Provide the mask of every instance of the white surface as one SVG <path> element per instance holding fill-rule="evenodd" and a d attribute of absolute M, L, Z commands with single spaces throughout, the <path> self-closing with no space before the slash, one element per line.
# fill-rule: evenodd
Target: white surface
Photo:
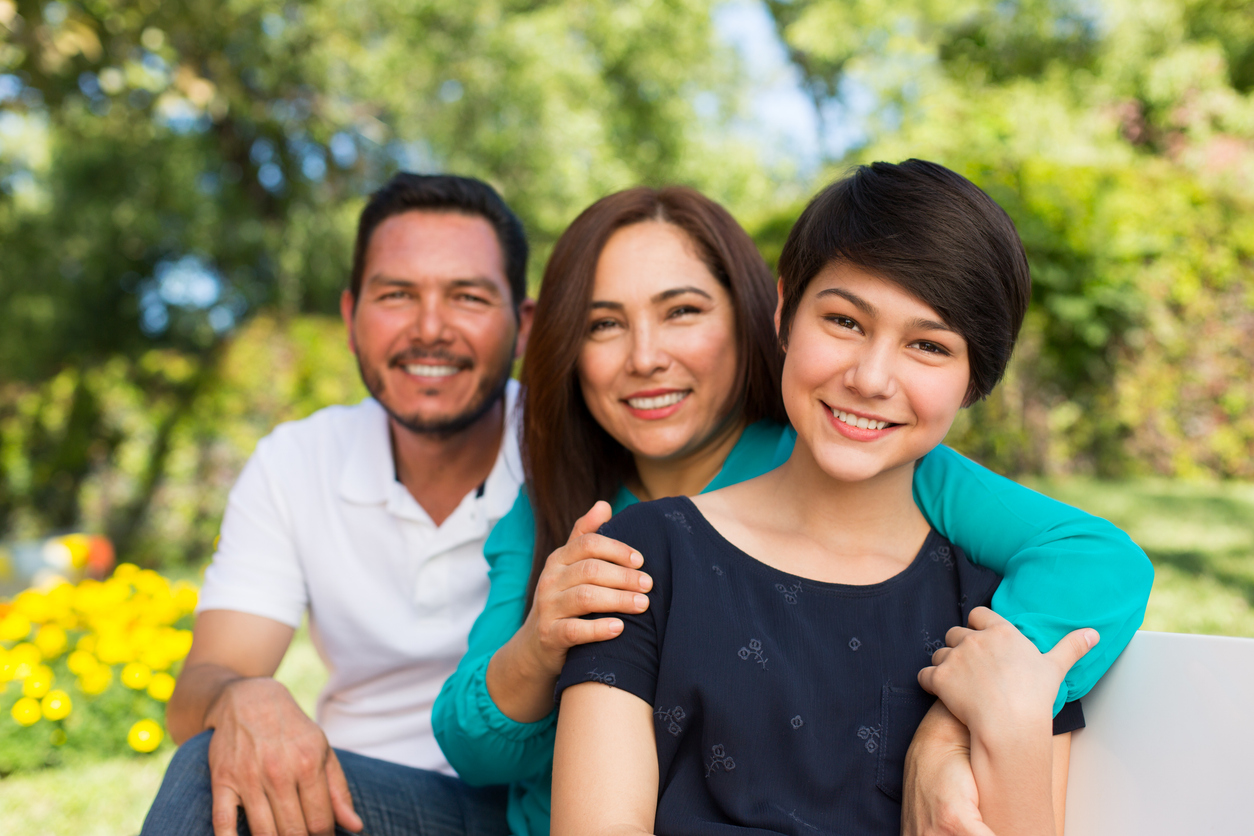
<path fill-rule="evenodd" d="M 509 417 L 498 457 L 480 495 L 472 490 L 439 527 L 396 479 L 386 412 L 370 398 L 354 406 L 328 407 L 303 420 L 281 425 L 260 442 L 230 494 L 217 550 L 200 593 L 199 610 L 235 610 L 297 627 L 308 610 L 311 637 L 330 674 L 317 705 L 317 719 L 333 746 L 409 766 L 452 773 L 433 733 L 430 718 L 434 700 L 466 651 L 470 629 L 485 605 L 489 582 L 483 547 L 493 525 L 513 507 L 523 475 L 515 432 L 517 384 L 511 380 L 506 395 Z"/>
<path fill-rule="evenodd" d="M 1254 640 L 1140 631 L 1104 678 L 1082 702 L 1088 727 L 1073 734 L 1067 797 L 1066 836 L 1192 836 L 1208 834 L 1254 834 Z"/>

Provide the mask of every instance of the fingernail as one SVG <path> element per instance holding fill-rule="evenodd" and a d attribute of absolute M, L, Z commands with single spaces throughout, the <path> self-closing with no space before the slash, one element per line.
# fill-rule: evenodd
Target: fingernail
<path fill-rule="evenodd" d="M 652 580 L 650 576 L 646 574 L 642 574 L 639 581 L 639 585 L 641 589 L 647 591 L 651 589 L 652 584 Z"/>
<path fill-rule="evenodd" d="M 647 596 L 640 594 L 636 594 L 634 597 L 634 603 L 639 610 L 643 610 L 647 608 L 648 604 L 648 600 Z"/>
<path fill-rule="evenodd" d="M 1090 629 L 1085 630 L 1084 634 L 1085 640 L 1089 648 L 1094 647 L 1100 640 L 1100 636 L 1096 630 L 1090 628 Z"/>
<path fill-rule="evenodd" d="M 609 626 L 610 632 L 613 634 L 617 634 L 622 632 L 623 628 L 623 622 L 618 620 L 613 620 Z"/>
<path fill-rule="evenodd" d="M 632 566 L 641 566 L 643 563 L 643 557 L 640 553 L 636 552 L 632 552 L 630 557 L 630 561 Z"/>

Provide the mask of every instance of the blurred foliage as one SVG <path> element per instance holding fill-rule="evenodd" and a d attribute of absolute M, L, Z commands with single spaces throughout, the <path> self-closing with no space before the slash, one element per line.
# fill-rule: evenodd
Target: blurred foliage
<path fill-rule="evenodd" d="M 879 102 L 864 144 L 830 170 L 833 177 L 850 163 L 918 157 L 939 161 L 974 179 L 1015 219 L 1027 248 L 1034 278 L 1033 302 L 1008 379 L 988 400 L 960 416 L 949 443 L 1004 472 L 1254 476 L 1254 84 L 1254 12 L 1248 0 L 1102 0 L 1093 4 L 1061 0 L 767 0 L 780 33 L 817 104 L 838 115 L 852 111 L 851 102 L 869 90 Z M 797 206 L 764 228 L 764 251 L 775 253 Z"/>
<path fill-rule="evenodd" d="M 277 423 L 363 394 L 334 313 L 363 196 L 397 169 L 466 171 L 492 181 L 522 216 L 535 246 L 533 282 L 555 237 L 582 207 L 609 191 L 637 183 L 689 182 L 729 206 L 773 261 L 802 205 L 795 200 L 856 161 L 926 157 L 960 170 L 988 190 L 1019 223 L 1036 277 L 1033 304 L 1008 379 L 987 401 L 960 415 L 950 443 L 1003 472 L 1254 476 L 1254 17 L 1246 0 L 765 0 L 765 6 L 828 131 L 857 119 L 863 142 L 801 183 L 769 168 L 736 125 L 747 84 L 733 52 L 718 42 L 710 19 L 717 0 L 502 0 L 157 2 L 153 0 L 0 0 L 0 474 L 0 536 L 14 539 L 74 528 L 107 533 L 128 558 L 153 567 L 207 556 L 230 484 L 258 438 Z"/>

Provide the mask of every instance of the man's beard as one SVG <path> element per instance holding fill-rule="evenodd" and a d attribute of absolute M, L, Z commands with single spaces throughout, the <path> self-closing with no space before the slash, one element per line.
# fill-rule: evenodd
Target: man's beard
<path fill-rule="evenodd" d="M 427 418 L 417 415 L 403 415 L 394 410 L 388 403 L 384 395 L 384 386 L 381 374 L 366 368 L 358 356 L 357 360 L 360 376 L 370 394 L 396 423 L 416 434 L 445 438 L 451 437 L 469 428 L 493 408 L 503 396 L 511 374 L 513 350 L 510 350 L 498 368 L 488 370 L 468 406 L 459 414 Z M 436 359 L 464 369 L 474 368 L 472 360 L 441 350 L 412 349 L 392 358 L 387 365 L 398 366 L 415 359 Z"/>

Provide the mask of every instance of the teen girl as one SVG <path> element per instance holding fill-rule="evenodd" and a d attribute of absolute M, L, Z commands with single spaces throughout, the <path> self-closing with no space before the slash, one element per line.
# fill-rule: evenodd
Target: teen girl
<path fill-rule="evenodd" d="M 786 463 L 765 475 L 709 493 L 639 504 L 618 513 L 600 533 L 639 552 L 653 581 L 647 611 L 620 616 L 623 632 L 611 640 L 570 648 L 562 671 L 553 783 L 554 834 L 897 833 L 905 751 L 932 700 L 916 683 L 932 688 L 971 732 L 971 759 L 984 820 L 997 834 L 1052 834 L 1060 824 L 1053 784 L 1066 785 L 1066 732 L 1083 722 L 1077 718 L 1057 729 L 1052 720 L 1055 694 L 1070 666 L 1098 640 L 1093 630 L 1077 631 L 1046 655 L 986 608 L 1000 579 L 934 530 L 916 504 L 912 489 L 916 466 L 944 437 L 959 409 L 987 395 L 1004 372 L 1029 300 L 1030 282 L 1024 250 L 1009 218 L 977 187 L 939 165 L 915 161 L 867 166 L 818 195 L 794 227 L 781 257 L 776 324 L 785 353 L 781 394 L 798 441 Z"/>

